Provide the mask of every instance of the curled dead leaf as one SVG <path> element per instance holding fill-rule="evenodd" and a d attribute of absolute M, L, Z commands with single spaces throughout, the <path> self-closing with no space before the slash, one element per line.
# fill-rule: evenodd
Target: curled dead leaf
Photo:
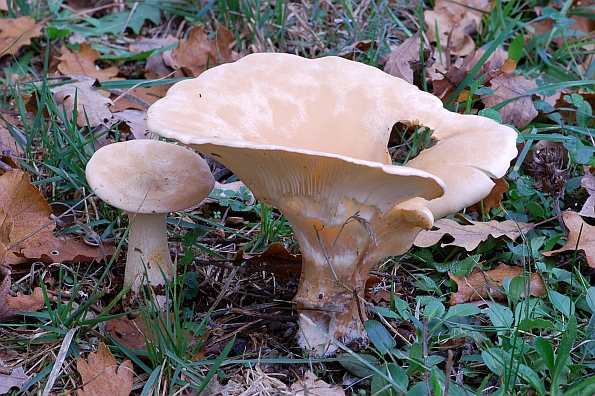
<path fill-rule="evenodd" d="M 216 33 L 214 40 L 210 40 L 202 26 L 194 26 L 188 33 L 186 39 L 180 41 L 178 46 L 172 50 L 170 66 L 177 70 L 183 70 L 186 75 L 195 77 L 209 68 L 226 63 L 232 62 L 239 59 L 239 55 L 231 50 L 231 46 L 235 39 L 234 33 L 224 27 L 218 27 Z"/>
<path fill-rule="evenodd" d="M 437 230 L 422 231 L 417 237 L 414 244 L 419 247 L 427 247 L 432 246 L 439 242 L 443 237 L 447 235 L 453 238 L 452 242 L 441 244 L 441 247 L 448 246 L 457 246 L 462 247 L 469 251 L 473 250 L 490 236 L 496 238 L 504 236 L 512 240 L 529 231 L 535 227 L 535 224 L 516 222 L 509 220 L 499 222 L 495 220 L 487 222 L 478 222 L 468 221 L 468 225 L 462 225 L 453 220 L 443 218 L 436 221 L 434 225 Z"/>
<path fill-rule="evenodd" d="M 505 278 L 512 279 L 518 276 L 524 276 L 524 271 L 522 268 L 509 266 L 502 264 L 500 267 L 492 270 L 484 271 L 480 268 L 475 268 L 467 277 L 457 277 L 449 272 L 449 276 L 457 285 L 457 292 L 451 294 L 450 301 L 450 305 L 460 304 L 493 298 L 495 300 L 506 300 L 506 295 L 502 292 Z M 530 275 L 529 285 L 530 295 L 536 297 L 542 296 L 547 293 L 546 286 L 540 273 L 534 273 Z"/>
<path fill-rule="evenodd" d="M 595 226 L 592 226 L 585 222 L 578 213 L 569 211 L 561 213 L 565 224 L 569 231 L 566 243 L 562 248 L 543 253 L 543 255 L 548 257 L 565 252 L 572 252 L 576 250 L 585 254 L 589 267 L 595 268 Z"/>
<path fill-rule="evenodd" d="M 50 89 L 54 95 L 57 105 L 66 109 L 66 113 L 70 118 L 76 109 L 77 117 L 76 122 L 79 127 L 83 127 L 88 125 L 91 127 L 96 127 L 100 125 L 109 126 L 112 118 L 112 114 L 108 106 L 112 104 L 111 100 L 103 96 L 93 88 L 94 80 L 88 79 L 74 83 L 67 84 Z"/>
<path fill-rule="evenodd" d="M 515 75 L 513 72 L 495 77 L 490 80 L 490 85 L 494 93 L 493 96 L 486 96 L 481 99 L 483 103 L 490 108 L 507 100 L 519 97 L 521 98 L 514 100 L 498 110 L 502 118 L 503 123 L 512 125 L 520 129 L 523 128 L 530 122 L 537 117 L 538 113 L 533 104 L 532 98 L 525 94 L 530 90 L 537 88 L 537 84 L 534 80 L 530 80 L 521 75 Z"/>
<path fill-rule="evenodd" d="M 588 217 L 595 218 L 595 176 L 593 176 L 587 168 L 581 180 L 581 186 L 588 192 L 589 196 L 585 203 L 584 203 L 579 215 Z"/>
<path fill-rule="evenodd" d="M 411 37 L 402 42 L 400 45 L 392 49 L 391 50 L 389 57 L 384 68 L 385 73 L 401 78 L 410 83 L 413 84 L 414 80 L 414 72 L 412 66 L 415 62 L 420 62 L 420 38 L 418 32 Z"/>
<path fill-rule="evenodd" d="M 473 205 L 467 208 L 466 212 L 488 213 L 494 208 L 498 208 L 503 197 L 505 192 L 508 191 L 509 185 L 504 178 L 494 180 L 495 185 L 489 195 L 482 200 L 482 202 Z"/>
<path fill-rule="evenodd" d="M 433 10 L 424 11 L 424 20 L 428 27 L 427 36 L 430 41 L 436 42 L 438 37 L 443 48 L 450 50 L 451 54 L 463 56 L 472 52 L 475 48 L 475 42 L 471 36 L 475 34 L 481 21 L 481 13 L 471 8 L 482 9 L 487 9 L 489 5 L 489 1 L 485 0 L 467 0 L 455 2 L 444 0 L 437 0 Z"/>
<path fill-rule="evenodd" d="M 291 254 L 281 243 L 272 243 L 265 251 L 257 255 L 249 256 L 243 250 L 239 250 L 235 260 L 233 261 L 238 265 L 246 262 L 254 266 L 258 270 L 266 271 L 275 275 L 283 279 L 288 279 L 291 273 L 300 274 L 302 265 L 302 259 L 301 255 L 297 255 Z"/>

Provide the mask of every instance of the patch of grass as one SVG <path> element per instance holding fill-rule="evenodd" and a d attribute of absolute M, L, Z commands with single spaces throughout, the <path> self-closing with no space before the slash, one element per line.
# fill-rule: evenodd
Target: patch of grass
<path fill-rule="evenodd" d="M 360 378 L 349 391 L 384 395 L 419 394 L 452 395 L 485 394 L 590 395 L 594 393 L 595 289 L 582 252 L 561 259 L 542 256 L 564 240 L 564 230 L 556 219 L 563 210 L 576 210 L 588 199 L 579 184 L 585 167 L 595 166 L 593 99 L 595 67 L 592 35 L 577 33 L 573 17 L 584 16 L 593 21 L 592 9 L 573 7 L 573 2 L 496 1 L 491 11 L 485 11 L 473 40 L 485 53 L 445 102 L 458 112 L 492 114 L 507 103 L 485 110 L 480 98 L 494 92 L 484 84 L 488 74 L 482 69 L 496 49 L 505 49 L 516 63 L 515 74 L 533 79 L 537 87 L 519 95 L 530 97 L 539 115 L 519 132 L 520 153 L 507 178 L 510 187 L 499 207 L 481 215 L 484 220 L 512 220 L 541 224 L 516 242 L 490 238 L 471 253 L 458 246 L 414 248 L 408 254 L 380 263 L 381 282 L 371 290 L 388 292 L 388 300 L 369 307 L 371 319 L 365 324 L 372 343 L 360 352 L 343 345 L 344 356 L 327 360 L 289 358 L 301 353 L 292 342 L 296 331 L 291 302 L 298 281 L 241 271 L 241 267 L 203 264 L 206 260 L 231 259 L 240 248 L 256 255 L 274 242 L 283 242 L 293 253 L 296 244 L 290 226 L 276 210 L 258 202 L 248 204 L 246 192 L 230 193 L 197 212 L 174 214 L 169 218 L 171 248 L 178 254 L 179 276 L 163 292 L 170 315 L 164 315 L 150 288 L 134 307 L 154 338 L 146 337 L 147 351 L 133 351 L 99 329 L 106 321 L 131 313 L 123 304 L 121 260 L 104 265 L 35 267 L 16 282 L 13 291 L 30 292 L 35 285 L 44 289 L 45 308 L 35 313 L 23 313 L 17 323 L 2 323 L 0 330 L 1 347 L 18 354 L 11 366 L 23 365 L 32 378 L 17 394 L 68 392 L 81 385 L 73 363 L 100 340 L 107 340 L 117 359 L 132 359 L 140 385 L 135 394 L 179 394 L 184 387 L 200 393 L 217 374 L 220 383 L 241 377 L 244 367 L 265 364 L 292 379 L 308 365 L 329 383 L 341 383 L 345 372 Z M 126 2 L 88 16 L 58 1 L 32 2 L 13 0 L 4 15 L 11 18 L 27 15 L 39 21 L 50 18 L 43 35 L 0 66 L 2 119 L 22 150 L 18 161 L 49 201 L 76 207 L 77 223 L 69 224 L 68 232 L 95 232 L 103 239 L 125 244 L 127 218 L 120 212 L 94 198 L 85 199 L 90 192 L 84 175 L 85 165 L 103 137 L 118 142 L 128 137 L 119 123 L 105 128 L 79 124 L 79 108 L 68 109 L 57 102 L 51 89 L 70 82 L 48 75 L 57 49 L 80 36 L 99 52 L 101 65 L 137 65 L 169 48 L 133 54 L 127 47 L 138 36 L 182 35 L 192 24 L 201 24 L 211 36 L 220 26 L 229 29 L 235 37 L 234 50 L 241 54 L 256 52 L 287 52 L 311 58 L 336 54 L 381 68 L 392 48 L 424 27 L 423 12 L 434 5 L 424 2 L 407 4 L 381 0 L 251 1 Z M 467 275 L 473 268 L 491 269 L 500 261 L 524 268 L 526 275 L 503 281 L 504 302 L 487 299 L 483 304 L 448 305 L 448 296 L 457 289 L 447 272 Z M 545 179 L 528 166 L 535 163 L 533 146 L 539 141 L 555 142 L 565 160 L 558 170 L 568 173 L 562 191 L 543 189 Z M 397 127 L 391 155 L 403 163 L 432 144 L 427 130 Z M 145 87 L 171 83 L 179 79 L 151 80 L 133 71 L 134 80 L 100 82 L 100 88 L 125 90 L 142 83 Z M 529 272 L 541 273 L 547 289 L 543 297 L 528 296 Z M 205 352 L 205 341 L 226 336 L 216 352 Z M 231 215 L 241 218 L 241 226 L 226 226 L 221 222 Z M 448 44 L 424 43 L 444 53 Z M 60 346 L 66 347 L 66 355 L 59 356 Z M 467 90 L 467 101 L 458 102 Z"/>

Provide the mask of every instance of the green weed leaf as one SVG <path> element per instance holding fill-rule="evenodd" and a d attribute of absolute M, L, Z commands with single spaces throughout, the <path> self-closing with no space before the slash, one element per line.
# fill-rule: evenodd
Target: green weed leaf
<path fill-rule="evenodd" d="M 407 374 L 401 367 L 394 363 L 388 363 L 382 366 L 382 371 L 395 382 L 401 385 L 404 389 L 408 389 L 409 381 Z M 371 384 L 371 393 L 381 396 L 394 396 L 398 395 L 397 390 L 393 387 L 383 378 L 379 375 L 375 375 L 372 379 Z"/>
<path fill-rule="evenodd" d="M 428 303 L 424 309 L 424 316 L 429 319 L 440 319 L 444 314 L 446 310 L 444 306 L 441 302 L 437 300 L 434 300 L 429 303 Z"/>
<path fill-rule="evenodd" d="M 382 355 L 387 354 L 390 350 L 396 346 L 396 342 L 385 327 L 379 322 L 374 320 L 369 320 L 364 323 L 364 328 L 366 329 L 369 338 L 372 343 Z"/>
<path fill-rule="evenodd" d="M 491 305 L 487 312 L 490 319 L 492 323 L 496 328 L 500 329 L 499 332 L 505 332 L 511 329 L 514 321 L 514 316 L 512 311 L 507 307 L 496 304 Z"/>
<path fill-rule="evenodd" d="M 479 314 L 482 311 L 478 307 L 472 304 L 460 304 L 451 306 L 446 314 L 443 319 L 445 321 L 455 317 L 466 317 Z"/>
<path fill-rule="evenodd" d="M 365 361 L 365 363 L 351 355 L 347 354 L 342 354 L 337 358 L 340 365 L 346 370 L 353 375 L 359 378 L 367 377 L 376 373 L 370 367 L 378 366 L 378 362 L 375 356 L 365 354 L 359 354 L 357 355 Z M 377 376 L 381 378 L 383 377 Z"/>
<path fill-rule="evenodd" d="M 569 297 L 562 294 L 558 292 L 552 290 L 548 292 L 549 298 L 553 306 L 557 309 L 564 315 L 569 318 L 574 315 L 574 304 Z"/>
<path fill-rule="evenodd" d="M 554 371 L 554 366 L 555 360 L 552 346 L 550 342 L 546 339 L 542 337 L 537 337 L 534 342 L 534 347 L 540 357 L 541 357 L 551 373 Z"/>
<path fill-rule="evenodd" d="M 552 390 L 556 389 L 557 390 L 559 386 L 560 375 L 566 366 L 566 364 L 571 352 L 573 344 L 577 336 L 577 320 L 575 316 L 571 316 L 568 323 L 566 330 L 563 335 L 559 346 L 558 346 L 554 369 L 552 372 Z"/>

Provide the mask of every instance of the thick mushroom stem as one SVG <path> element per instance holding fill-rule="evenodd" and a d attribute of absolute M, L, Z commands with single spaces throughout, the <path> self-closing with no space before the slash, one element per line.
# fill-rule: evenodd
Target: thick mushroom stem
<path fill-rule="evenodd" d="M 310 321 L 330 336 L 345 344 L 363 346 L 368 339 L 363 323 L 367 320 L 366 305 L 362 299 L 367 281 L 373 268 L 384 258 L 391 255 L 400 255 L 407 251 L 421 230 L 431 228 L 433 221 L 431 213 L 423 207 L 414 207 L 407 209 L 396 207 L 382 216 L 378 211 L 354 212 L 343 224 L 322 226 L 318 220 L 309 220 L 289 211 L 285 213 L 287 219 L 291 222 L 302 253 L 303 262 L 299 288 L 295 299 L 300 317 L 300 333 L 298 341 L 301 346 L 319 356 L 327 356 L 336 352 L 338 346 L 318 329 L 313 326 Z"/>
<path fill-rule="evenodd" d="M 139 292 L 141 284 L 146 283 L 145 278 L 152 286 L 165 285 L 166 280 L 171 280 L 173 277 L 173 264 L 171 259 L 167 241 L 167 236 L 166 213 L 145 214 L 126 212 L 131 222 L 130 230 L 128 238 L 128 243 L 129 247 L 125 272 L 125 282 L 133 281 L 131 290 L 134 292 Z"/>

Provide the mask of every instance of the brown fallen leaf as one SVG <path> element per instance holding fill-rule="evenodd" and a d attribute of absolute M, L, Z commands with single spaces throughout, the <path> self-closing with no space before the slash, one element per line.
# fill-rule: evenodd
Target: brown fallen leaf
<path fill-rule="evenodd" d="M 473 212 L 484 213 L 489 213 L 492 208 L 498 208 L 505 192 L 508 191 L 509 185 L 504 178 L 492 180 L 496 183 L 489 195 L 482 200 L 482 202 L 473 205 L 467 208 L 466 212 L 468 213 Z"/>
<path fill-rule="evenodd" d="M 384 68 L 385 73 L 401 78 L 410 83 L 413 84 L 414 80 L 414 72 L 412 66 L 415 62 L 420 62 L 420 39 L 418 32 L 411 37 L 402 42 L 400 45 L 391 50 L 389 57 Z"/>
<path fill-rule="evenodd" d="M 177 44 L 179 42 L 174 36 L 168 35 L 166 37 L 160 38 L 146 38 L 144 37 L 138 38 L 128 47 L 131 52 L 139 53 L 162 48 L 173 44 Z M 168 50 L 152 56 L 146 59 L 145 71 L 157 78 L 165 76 L 171 73 L 172 69 L 169 68 L 166 63 L 166 59 L 171 60 L 171 50 Z"/>
<path fill-rule="evenodd" d="M 304 375 L 304 379 L 298 379 L 290 388 L 292 396 L 345 396 L 345 391 L 339 386 L 333 386 L 317 378 L 316 374 L 308 370 Z"/>
<path fill-rule="evenodd" d="M 391 300 L 391 294 L 388 290 L 384 289 L 382 289 L 377 292 L 373 294 L 366 294 L 365 296 L 366 300 L 372 302 L 376 305 L 378 305 L 383 302 L 389 303 Z"/>
<path fill-rule="evenodd" d="M 21 156 L 22 152 L 23 152 L 20 146 L 17 142 L 12 135 L 9 130 L 0 125 L 0 153 L 7 151 L 13 156 L 17 157 Z"/>
<path fill-rule="evenodd" d="M 110 110 L 114 113 L 120 112 L 129 109 L 135 109 L 143 111 L 147 110 L 149 106 L 161 98 L 164 97 L 171 85 L 172 84 L 166 84 L 162 85 L 158 85 L 149 87 L 137 87 L 130 89 L 123 90 L 123 93 L 119 94 L 112 93 L 110 97 L 112 103 L 110 106 Z"/>
<path fill-rule="evenodd" d="M 119 120 L 124 122 L 125 128 L 121 124 L 119 129 L 125 131 L 126 131 L 126 126 L 131 134 L 137 139 L 144 139 L 148 138 L 148 132 L 146 124 L 146 112 L 144 111 L 132 109 L 128 109 L 117 113 L 113 113 L 114 119 Z"/>
<path fill-rule="evenodd" d="M 0 176 L 0 208 L 5 215 L 0 214 L 0 225 L 7 221 L 9 215 L 12 223 L 12 229 L 9 234 L 10 244 L 18 244 L 12 247 L 6 254 L 7 263 L 12 265 L 25 263 L 45 257 L 44 261 L 55 262 L 87 262 L 104 259 L 100 248 L 90 246 L 79 240 L 59 238 L 53 235 L 50 217 L 53 211 L 38 189 L 31 183 L 28 175 L 20 170 L 13 169 Z M 104 250 L 108 258 L 114 254 L 116 247 L 112 244 L 104 244 Z"/>
<path fill-rule="evenodd" d="M 524 270 L 519 267 L 513 267 L 502 264 L 499 268 L 492 270 L 484 271 L 477 267 L 466 277 L 457 277 L 449 272 L 449 276 L 457 285 L 457 292 L 451 294 L 449 304 L 453 305 L 493 298 L 495 300 L 505 300 L 506 296 L 502 291 L 505 278 L 512 279 L 518 276 L 523 276 Z M 542 296 L 546 294 L 547 290 L 541 274 L 537 273 L 530 274 L 529 288 L 531 296 L 536 297 Z"/>
<path fill-rule="evenodd" d="M 283 279 L 289 279 L 291 273 L 297 274 L 301 274 L 302 260 L 301 255 L 297 255 L 291 254 L 281 243 L 273 243 L 263 252 L 254 256 L 247 255 L 243 250 L 239 250 L 234 261 L 237 265 L 239 265 L 246 262 L 254 266 L 259 271 L 266 271 L 275 275 Z"/>
<path fill-rule="evenodd" d="M 515 222 L 511 220 L 500 222 L 494 220 L 487 222 L 477 222 L 469 221 L 469 225 L 462 225 L 453 220 L 447 219 L 438 219 L 433 226 L 439 228 L 436 230 L 422 231 L 417 237 L 414 244 L 419 247 L 427 247 L 432 246 L 439 242 L 441 238 L 447 235 L 451 236 L 454 240 L 452 242 L 441 244 L 441 247 L 448 246 L 457 246 L 462 247 L 469 251 L 473 250 L 490 236 L 497 238 L 503 236 L 513 240 L 534 228 L 535 224 Z"/>
<path fill-rule="evenodd" d="M 46 306 L 43 291 L 40 287 L 36 287 L 31 295 L 26 295 L 20 292 L 18 292 L 16 297 L 10 296 L 11 295 L 6 296 L 6 302 L 9 307 L 15 312 L 36 312 Z"/>
<path fill-rule="evenodd" d="M 56 262 L 67 263 L 77 263 L 97 261 L 102 261 L 104 258 L 104 252 L 107 259 L 111 258 L 115 253 L 116 247 L 112 244 L 103 244 L 103 252 L 96 246 L 87 244 L 82 237 L 75 239 L 48 238 L 43 245 L 39 245 L 21 249 L 17 256 L 23 257 L 31 261 L 40 261 L 46 263 L 52 263 Z"/>
<path fill-rule="evenodd" d="M 15 388 L 19 391 L 29 380 L 29 376 L 26 375 L 22 366 L 19 366 L 13 369 L 5 368 L 0 365 L 1 370 L 0 373 L 0 394 L 9 394 L 11 389 Z M 6 374 L 9 370 L 10 374 Z"/>
<path fill-rule="evenodd" d="M 60 62 L 57 67 L 60 72 L 66 76 L 84 76 L 103 81 L 114 79 L 117 75 L 119 71 L 117 67 L 113 66 L 106 69 L 98 69 L 94 63 L 99 59 L 99 52 L 91 48 L 85 43 L 81 43 L 79 51 L 70 51 L 64 44 L 61 48 L 62 55 L 56 58 L 60 60 Z"/>
<path fill-rule="evenodd" d="M 31 295 L 25 295 L 19 291 L 16 296 L 12 296 L 10 293 L 12 286 L 11 272 L 10 269 L 2 267 L 2 271 L 0 272 L 4 277 L 0 285 L 0 321 L 10 321 L 18 317 L 18 312 L 36 312 L 45 306 L 45 301 L 43 291 L 40 287 L 35 288 Z"/>
<path fill-rule="evenodd" d="M 89 126 L 94 127 L 101 125 L 108 127 L 112 124 L 112 114 L 108 106 L 112 104 L 110 99 L 103 96 L 93 88 L 94 80 L 92 79 L 85 80 L 56 87 L 51 89 L 58 106 L 64 107 L 69 118 L 71 117 L 76 105 L 77 117 L 76 122 L 79 127 Z"/>
<path fill-rule="evenodd" d="M 458 86 L 469 73 L 485 52 L 483 49 L 478 49 L 477 51 L 473 51 L 466 57 L 462 61 L 459 65 L 451 65 L 448 69 L 446 73 L 443 73 L 443 79 L 435 79 L 433 82 L 433 94 L 444 101 Z"/>
<path fill-rule="evenodd" d="M 125 317 L 114 318 L 107 321 L 105 329 L 110 335 L 116 339 L 125 347 L 134 351 L 141 350 L 147 350 L 145 339 L 145 337 L 150 337 L 150 333 L 147 330 L 142 318 L 139 316 L 132 320 Z"/>
<path fill-rule="evenodd" d="M 216 33 L 215 40 L 210 40 L 204 30 L 201 26 L 194 26 L 188 33 L 186 39 L 180 41 L 178 46 L 172 50 L 170 66 L 177 70 L 182 70 L 185 75 L 195 77 L 209 68 L 226 63 L 232 62 L 239 59 L 239 55 L 231 50 L 231 46 L 235 39 L 234 33 L 224 27 L 218 27 Z"/>
<path fill-rule="evenodd" d="M 521 75 L 516 75 L 513 73 L 508 73 L 490 79 L 490 86 L 494 93 L 494 96 L 486 96 L 481 99 L 483 103 L 490 108 L 506 100 L 521 96 L 520 98 L 507 104 L 498 111 L 502 117 L 503 123 L 512 125 L 520 129 L 523 128 L 530 122 L 537 117 L 538 113 L 533 104 L 531 96 L 524 96 L 528 90 L 537 88 L 537 84 L 534 80 L 530 80 Z"/>
<path fill-rule="evenodd" d="M 16 18 L 0 18 L 0 57 L 7 55 L 16 55 L 16 52 L 23 46 L 31 44 L 31 39 L 40 36 L 42 26 L 36 23 L 34 19 L 29 16 L 24 16 Z"/>
<path fill-rule="evenodd" d="M 548 257 L 565 252 L 573 252 L 576 250 L 585 254 L 589 267 L 595 268 L 595 226 L 592 226 L 585 222 L 578 213 L 569 211 L 561 213 L 565 224 L 569 231 L 566 243 L 562 248 L 543 253 L 543 255 Z"/>
<path fill-rule="evenodd" d="M 478 9 L 487 9 L 489 5 L 489 1 L 485 0 L 464 0 L 455 2 L 451 2 L 446 0 L 436 0 L 435 5 L 433 10 L 424 11 L 424 21 L 428 26 L 427 37 L 432 42 L 436 42 L 439 36 L 441 46 L 445 49 L 449 50 L 451 54 L 462 56 L 471 53 L 475 48 L 475 43 L 472 37 L 476 32 L 481 20 L 481 13 L 465 6 L 466 5 Z"/>
<path fill-rule="evenodd" d="M 89 353 L 87 360 L 80 358 L 77 361 L 77 369 L 82 378 L 83 384 L 82 388 L 78 390 L 78 396 L 128 396 L 132 390 L 134 373 L 132 361 L 126 359 L 119 367 L 115 358 L 104 343 L 102 341 L 98 347 L 97 353 Z"/>
<path fill-rule="evenodd" d="M 585 172 L 581 180 L 581 186 L 586 189 L 589 195 L 588 199 L 584 203 L 579 215 L 587 217 L 595 218 L 595 176 L 587 169 L 585 169 Z"/>

